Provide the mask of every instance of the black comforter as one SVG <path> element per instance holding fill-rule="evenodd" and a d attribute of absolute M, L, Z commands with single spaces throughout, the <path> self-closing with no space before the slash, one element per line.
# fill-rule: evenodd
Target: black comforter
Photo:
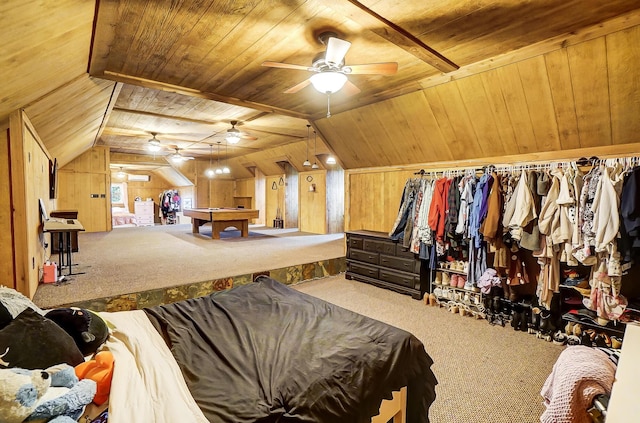
<path fill-rule="evenodd" d="M 407 423 L 428 423 L 428 408 L 435 398 L 436 379 L 430 369 L 432 362 L 420 341 L 408 332 L 347 310 L 297 291 L 269 278 L 261 277 L 254 283 L 203 297 L 146 309 L 147 315 L 166 341 L 178 363 L 194 398 L 210 421 L 230 423 L 267 422 L 354 423 L 367 422 L 377 413 L 382 399 L 391 397 L 391 392 L 408 385 Z"/>

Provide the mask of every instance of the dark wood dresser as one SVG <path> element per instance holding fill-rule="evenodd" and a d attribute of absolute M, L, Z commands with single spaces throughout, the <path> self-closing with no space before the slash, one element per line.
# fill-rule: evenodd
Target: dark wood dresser
<path fill-rule="evenodd" d="M 346 259 L 347 265 L 346 278 L 368 283 L 402 293 L 411 295 L 415 299 L 421 299 L 428 290 L 429 279 L 428 267 L 416 255 L 403 248 L 402 244 L 390 239 L 386 233 L 363 230 L 346 232 L 347 252 Z"/>

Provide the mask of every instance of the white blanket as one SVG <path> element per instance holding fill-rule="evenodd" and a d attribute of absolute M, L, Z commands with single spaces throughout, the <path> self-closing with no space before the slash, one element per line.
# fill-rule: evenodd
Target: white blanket
<path fill-rule="evenodd" d="M 544 399 L 545 410 L 540 419 L 541 423 L 588 423 L 592 421 L 586 410 L 591 407 L 594 398 L 599 394 L 610 394 L 614 379 L 616 367 L 606 354 L 597 349 L 580 345 L 567 347 L 560 355 L 541 390 L 541 395 Z"/>
<path fill-rule="evenodd" d="M 182 376 L 181 371 L 164 341 L 151 324 L 142 310 L 99 314 L 115 328 L 106 343 L 106 347 L 111 351 L 115 359 L 114 370 L 109 401 L 109 423 L 152 422 L 156 423 L 195 422 L 208 422 L 192 397 Z"/>

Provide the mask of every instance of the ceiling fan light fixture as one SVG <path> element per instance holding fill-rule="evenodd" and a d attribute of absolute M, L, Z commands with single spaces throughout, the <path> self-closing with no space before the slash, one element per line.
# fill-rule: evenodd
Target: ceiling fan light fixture
<path fill-rule="evenodd" d="M 183 156 L 178 153 L 174 153 L 171 157 L 171 160 L 176 163 L 179 163 L 185 160 Z"/>
<path fill-rule="evenodd" d="M 117 174 L 118 178 L 123 179 L 128 175 L 124 172 L 123 167 L 120 167 L 120 171 Z"/>
<path fill-rule="evenodd" d="M 158 141 L 150 140 L 147 147 L 148 150 L 153 152 L 157 152 L 161 150 L 161 147 Z"/>
<path fill-rule="evenodd" d="M 316 73 L 310 77 L 310 81 L 316 90 L 324 94 L 332 94 L 338 91 L 343 87 L 347 80 L 347 76 L 343 72 L 329 71 L 321 71 L 323 72 Z"/>
<path fill-rule="evenodd" d="M 231 144 L 236 144 L 240 141 L 240 137 L 238 135 L 234 134 L 230 134 L 226 136 L 226 141 Z"/>

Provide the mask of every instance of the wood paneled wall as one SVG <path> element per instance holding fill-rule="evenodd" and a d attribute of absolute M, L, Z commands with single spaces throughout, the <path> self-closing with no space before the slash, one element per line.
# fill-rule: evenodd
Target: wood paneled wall
<path fill-rule="evenodd" d="M 398 212 L 404 186 L 407 179 L 413 176 L 413 171 L 407 170 L 387 170 L 382 170 L 363 173 L 353 173 L 347 172 L 345 178 L 346 193 L 345 218 L 345 230 L 356 230 L 363 229 L 377 231 L 388 232 L 392 227 Z"/>
<path fill-rule="evenodd" d="M 97 146 L 87 151 L 60 169 L 59 176 L 59 186 L 58 209 L 73 209 L 78 211 L 78 219 L 83 225 L 86 232 L 99 232 L 111 230 L 111 212 L 110 191 L 111 179 L 109 166 L 110 162 L 109 148 L 102 146 Z"/>
<path fill-rule="evenodd" d="M 326 170 L 313 170 L 299 173 L 299 231 L 320 234 L 327 234 L 326 203 L 327 194 L 326 185 Z"/>
<path fill-rule="evenodd" d="M 50 237 L 42 232 L 42 223 L 39 199 L 42 199 L 48 213 L 56 207 L 56 201 L 50 199 L 50 177 L 49 166 L 51 157 L 24 111 L 20 110 L 11 114 L 10 119 L 9 149 L 10 157 L 9 178 L 11 185 L 10 206 L 13 210 L 12 217 L 3 223 L 2 229 L 12 236 L 13 258 L 13 276 L 8 284 L 32 299 L 39 284 L 42 266 L 47 259 L 50 251 L 44 244 L 50 244 Z"/>
<path fill-rule="evenodd" d="M 299 173 L 297 169 L 288 162 L 284 163 L 285 173 L 285 185 L 284 189 L 285 193 L 285 198 L 284 200 L 285 204 L 283 212 L 284 220 L 284 228 L 299 228 L 299 204 L 300 200 L 299 195 Z"/>
<path fill-rule="evenodd" d="M 321 119 L 314 122 L 346 169 L 405 165 L 565 150 L 598 146 L 612 146 L 639 142 L 640 124 L 640 25 L 566 46 L 560 44 L 552 51 L 494 68 L 469 76 L 424 82 L 423 90 L 334 115 L 329 119 Z"/>
<path fill-rule="evenodd" d="M 272 227 L 273 225 L 273 221 L 276 217 L 278 209 L 280 210 L 280 215 L 284 217 L 286 212 L 285 207 L 285 197 L 286 193 L 285 180 L 285 174 L 270 176 L 265 176 L 265 206 L 264 210 L 265 222 L 265 226 Z"/>
<path fill-rule="evenodd" d="M 335 164 L 331 169 L 327 169 L 326 174 L 326 203 L 327 225 L 328 233 L 339 233 L 344 231 L 345 225 L 345 197 L 344 170 Z"/>
<path fill-rule="evenodd" d="M 0 182 L 0 197 L 6 199 L 0 203 L 0 233 L 2 233 L 2 243 L 6 246 L 13 246 L 14 240 L 12 228 L 12 207 L 10 177 L 9 133 L 9 122 L 0 124 Z M 15 277 L 14 270 L 13 249 L 4 247 L 0 249 L 0 263 L 3 263 L 0 267 L 0 282 L 15 289 Z"/>

